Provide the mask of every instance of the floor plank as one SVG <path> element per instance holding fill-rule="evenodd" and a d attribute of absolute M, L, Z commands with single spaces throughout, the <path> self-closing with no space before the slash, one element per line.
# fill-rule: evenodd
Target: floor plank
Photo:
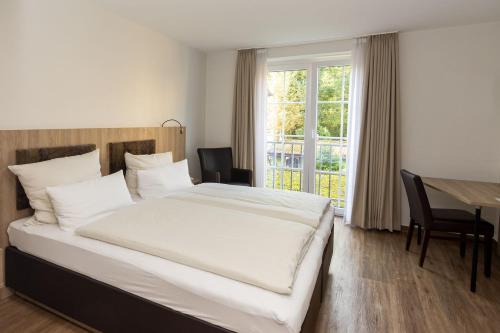
<path fill-rule="evenodd" d="M 335 231 L 335 250 L 331 267 L 326 300 L 320 311 L 317 332 L 473 332 L 500 332 L 500 259 L 494 254 L 492 275 L 490 279 L 484 277 L 482 262 L 478 266 L 478 289 L 476 294 L 469 292 L 471 258 L 472 248 L 469 242 L 466 257 L 462 259 L 459 255 L 459 244 L 457 240 L 431 239 L 424 268 L 417 267 L 420 246 L 413 240 L 410 252 L 404 250 L 406 234 L 372 231 L 364 231 L 346 226 L 338 222 Z M 482 245 L 479 260 L 483 259 Z"/>
<path fill-rule="evenodd" d="M 20 332 L 27 333 L 79 333 L 87 331 L 58 316 L 17 296 L 13 295 L 0 302 L 0 332 L 5 333 L 16 333 Z"/>
<path fill-rule="evenodd" d="M 365 231 L 348 227 L 337 221 L 335 230 L 334 253 L 330 272 L 327 296 L 321 309 L 317 329 L 317 333 L 344 332 L 482 332 L 500 332 L 500 259 L 494 254 L 492 278 L 486 279 L 482 273 L 483 267 L 481 260 L 479 266 L 478 289 L 476 294 L 468 292 L 471 261 L 471 244 L 468 245 L 466 258 L 460 259 L 458 241 L 431 239 L 424 269 L 417 266 L 419 246 L 414 238 L 410 252 L 404 251 L 405 235 L 400 233 Z M 0 332 L 38 332 L 79 333 L 85 330 L 51 313 L 16 296 L 12 296 L 0 302 Z M 480 260 L 484 257 L 480 251 Z"/>

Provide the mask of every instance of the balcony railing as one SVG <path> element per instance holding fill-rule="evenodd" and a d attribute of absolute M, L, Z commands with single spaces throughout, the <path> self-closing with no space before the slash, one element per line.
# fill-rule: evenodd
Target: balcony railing
<path fill-rule="evenodd" d="M 332 199 L 332 204 L 337 207 L 344 207 L 346 169 L 347 143 L 346 138 L 340 137 L 331 137 L 319 136 L 316 143 L 315 166 L 315 193 Z M 267 187 L 298 191 L 302 190 L 304 158 L 304 145 L 303 136 L 299 135 L 289 135 L 273 140 L 267 141 L 266 185 Z"/>

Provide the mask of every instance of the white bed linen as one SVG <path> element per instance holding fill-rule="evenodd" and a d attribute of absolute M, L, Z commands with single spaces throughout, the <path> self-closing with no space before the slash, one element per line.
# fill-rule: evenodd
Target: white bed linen
<path fill-rule="evenodd" d="M 217 274 L 282 294 L 291 294 L 297 269 L 301 260 L 306 253 L 315 231 L 312 227 L 299 223 L 291 223 L 285 220 L 211 205 L 201 204 L 169 197 L 155 199 L 151 199 L 117 210 L 112 214 L 82 226 L 76 230 L 76 234 L 145 253 Z"/>
<path fill-rule="evenodd" d="M 231 208 L 254 212 L 258 214 L 280 218 L 302 223 L 307 224 L 314 228 L 317 228 L 321 219 L 325 212 L 330 206 L 331 199 L 304 192 L 301 192 L 252 187 L 238 186 L 216 183 L 203 183 L 171 194 L 172 198 L 176 196 L 200 202 L 220 203 L 231 206 Z"/>
<path fill-rule="evenodd" d="M 146 254 L 62 231 L 55 225 L 26 225 L 27 218 L 10 223 L 8 230 L 10 244 L 21 250 L 152 301 L 236 332 L 259 332 L 298 333 L 307 312 L 314 286 L 321 264 L 322 253 L 328 239 L 333 221 L 333 209 L 324 215 L 308 251 L 299 267 L 293 291 L 291 295 L 282 295 L 257 287 Z"/>

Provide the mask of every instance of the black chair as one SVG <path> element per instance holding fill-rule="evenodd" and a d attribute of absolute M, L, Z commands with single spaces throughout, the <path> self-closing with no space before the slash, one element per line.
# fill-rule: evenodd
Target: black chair
<path fill-rule="evenodd" d="M 212 182 L 229 184 L 233 185 L 252 186 L 252 170 L 233 168 L 232 149 L 229 147 L 226 148 L 198 148 L 198 153 L 201 167 L 202 177 L 202 182 Z"/>
<path fill-rule="evenodd" d="M 449 232 L 460 234 L 460 256 L 465 257 L 465 247 L 466 235 L 474 233 L 475 216 L 467 211 L 455 209 L 431 209 L 423 183 L 420 177 L 406 170 L 401 170 L 400 173 L 407 193 L 410 209 L 410 223 L 407 236 L 406 249 L 408 251 L 410 247 L 414 227 L 418 226 L 420 233 L 420 228 L 424 227 L 424 237 L 420 255 L 419 266 L 423 266 L 430 237 L 432 231 Z M 482 219 L 478 227 L 480 235 L 484 235 L 485 249 L 485 256 L 484 273 L 488 278 L 491 274 L 492 241 L 494 232 L 493 225 Z"/>

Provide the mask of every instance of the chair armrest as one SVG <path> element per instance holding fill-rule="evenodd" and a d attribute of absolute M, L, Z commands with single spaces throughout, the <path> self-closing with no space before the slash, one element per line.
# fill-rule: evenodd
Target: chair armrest
<path fill-rule="evenodd" d="M 206 171 L 202 171 L 202 180 L 203 182 L 207 182 L 220 183 L 220 172 L 218 171 L 212 171 L 204 170 Z"/>
<path fill-rule="evenodd" d="M 248 183 L 250 187 L 251 185 L 252 187 L 252 177 L 253 175 L 251 170 L 246 169 L 232 168 L 231 177 L 231 181 L 234 182 Z"/>

